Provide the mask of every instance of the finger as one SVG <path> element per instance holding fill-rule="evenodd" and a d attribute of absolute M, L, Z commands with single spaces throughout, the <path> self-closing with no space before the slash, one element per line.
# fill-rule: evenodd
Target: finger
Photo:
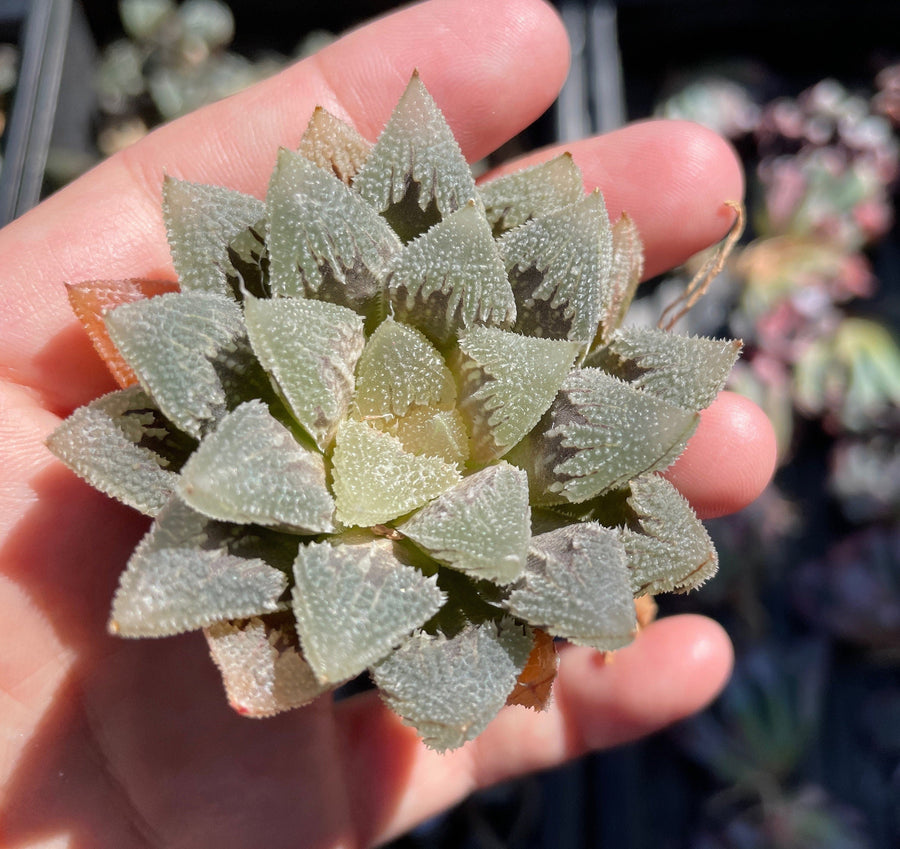
<path fill-rule="evenodd" d="M 718 694 L 730 673 L 733 655 L 730 642 L 719 625 L 700 616 L 680 616 L 654 622 L 629 646 L 608 657 L 590 650 L 571 647 L 564 650 L 551 708 L 542 714 L 519 707 L 505 709 L 478 738 L 460 749 L 441 756 L 429 750 L 371 693 L 338 705 L 339 732 L 344 741 L 345 770 L 350 782 L 350 809 L 355 812 L 360 845 L 389 839 L 458 801 L 476 789 L 532 771 L 552 767 L 588 750 L 605 748 L 641 737 L 701 709 Z M 381 777 L 376 786 L 368 778 L 374 773 Z"/>
<path fill-rule="evenodd" d="M 549 106 L 565 76 L 569 54 L 565 32 L 555 12 L 541 0 L 434 0 L 393 14 L 347 36 L 319 54 L 242 93 L 168 125 L 103 164 L 0 232 L 0 260 L 5 271 L 0 289 L 0 373 L 39 389 L 56 409 L 70 408 L 108 387 L 108 378 L 81 335 L 59 336 L 74 325 L 61 283 L 86 279 L 172 276 L 160 211 L 160 189 L 164 173 L 191 180 L 223 185 L 262 196 L 280 146 L 296 147 L 314 106 L 320 104 L 350 121 L 372 139 L 382 127 L 415 67 L 441 106 L 468 157 L 476 159 L 519 131 Z"/>
<path fill-rule="evenodd" d="M 760 408 L 746 398 L 730 392 L 722 392 L 709 408 L 703 411 L 700 424 L 680 458 L 664 474 L 691 503 L 701 518 L 711 518 L 735 512 L 751 503 L 769 483 L 775 468 L 777 449 L 773 426 Z"/>

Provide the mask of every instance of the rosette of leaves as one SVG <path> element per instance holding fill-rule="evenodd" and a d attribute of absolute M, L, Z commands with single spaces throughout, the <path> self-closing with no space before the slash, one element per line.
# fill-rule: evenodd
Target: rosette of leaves
<path fill-rule="evenodd" d="M 52 451 L 92 485 L 153 517 L 152 526 L 131 557 L 113 601 L 110 630 L 125 637 L 157 637 L 203 629 L 234 709 L 258 717 L 300 705 L 367 671 L 389 705 L 435 749 L 453 748 L 476 736 L 506 702 L 543 708 L 557 667 L 553 637 L 607 651 L 626 645 L 636 633 L 635 596 L 694 588 L 714 573 L 717 555 L 688 503 L 657 473 L 677 458 L 737 357 L 738 343 L 619 327 L 642 272 L 641 244 L 627 216 L 611 225 L 600 193 L 584 194 L 579 171 L 568 154 L 477 188 L 452 133 L 420 80 L 415 75 L 375 145 L 321 109 L 314 114 L 297 152 L 282 149 L 264 201 L 229 190 L 167 179 L 163 209 L 178 284 L 142 281 L 90 282 L 69 287 L 72 303 L 123 387 L 74 412 L 48 441 Z"/>

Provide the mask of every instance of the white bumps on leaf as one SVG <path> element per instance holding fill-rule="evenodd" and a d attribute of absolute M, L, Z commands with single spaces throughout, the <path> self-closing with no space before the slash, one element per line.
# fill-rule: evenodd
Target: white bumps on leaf
<path fill-rule="evenodd" d="M 155 516 L 169 500 L 177 481 L 177 474 L 167 468 L 165 459 L 139 442 L 157 428 L 154 403 L 139 386 L 110 393 L 75 411 L 53 432 L 47 441 L 48 448 L 81 477 L 97 489 L 150 516 Z"/>
<path fill-rule="evenodd" d="M 480 462 L 487 462 L 502 456 L 515 445 L 535 426 L 554 399 L 579 349 L 578 343 L 524 336 L 494 328 L 471 328 L 460 341 L 456 365 L 460 388 L 459 409 L 467 423 L 472 437 L 471 457 Z"/>
<path fill-rule="evenodd" d="M 603 651 L 616 650 L 632 641 L 636 627 L 635 611 L 625 548 L 614 530 L 592 523 L 580 523 L 539 535 L 532 539 L 527 568 L 520 583 L 511 592 L 505 604 L 510 613 L 555 636 Z"/>
<path fill-rule="evenodd" d="M 228 277 L 235 273 L 227 252 L 228 244 L 241 232 L 261 219 L 265 214 L 265 204 L 256 198 L 223 187 L 198 184 L 166 177 L 163 188 L 163 214 L 171 253 L 182 291 L 202 291 L 231 296 Z"/>
<path fill-rule="evenodd" d="M 180 497 L 194 509 L 212 518 L 233 523 L 270 525 L 309 534 L 333 531 L 334 503 L 326 485 L 324 461 L 321 455 L 297 443 L 288 429 L 271 415 L 262 401 L 251 401 L 243 404 L 225 416 L 216 429 L 205 437 L 183 468 L 179 489 Z"/>
<path fill-rule="evenodd" d="M 338 424 L 346 415 L 354 388 L 354 370 L 365 343 L 362 318 L 349 309 L 326 302 L 300 298 L 257 299 L 248 297 L 244 301 L 245 319 L 250 342 L 261 364 L 272 377 L 297 420 L 323 451 L 331 443 Z"/>
<path fill-rule="evenodd" d="M 479 735 L 505 703 L 526 663 L 534 641 L 531 632 L 509 619 L 498 624 L 490 621 L 479 625 L 469 625 L 453 637 L 417 633 L 373 670 L 373 677 L 389 707 L 416 729 L 428 747 L 440 751 L 456 748 Z"/>
<path fill-rule="evenodd" d="M 458 471 L 438 457 L 416 455 L 406 451 L 396 437 L 379 431 L 363 422 L 347 420 L 338 428 L 333 459 L 333 490 L 335 495 L 337 520 L 346 525 L 367 527 L 391 521 L 424 505 L 461 480 Z"/>
<path fill-rule="evenodd" d="M 393 551 L 393 543 L 384 538 L 363 543 L 334 545 L 328 543 L 314 543 L 301 547 L 294 565 L 293 609 L 304 654 L 320 682 L 335 684 L 353 677 L 383 658 L 411 632 L 432 617 L 444 603 L 445 598 L 434 577 L 428 578 L 416 569 L 401 562 Z"/>
<path fill-rule="evenodd" d="M 372 147 L 371 143 L 366 140 L 352 127 L 320 107 L 316 107 L 311 117 L 297 151 L 318 166 L 330 171 L 343 182 L 349 185 L 365 161 Z"/>
<path fill-rule="evenodd" d="M 111 632 L 128 637 L 161 637 L 199 629 L 220 621 L 264 614 L 279 609 L 279 599 L 287 586 L 286 575 L 259 558 L 238 556 L 229 552 L 230 530 L 173 499 L 160 514 L 129 560 L 114 597 L 109 628 Z"/>
<path fill-rule="evenodd" d="M 501 584 L 507 584 L 517 579 L 525 566 L 530 536 L 530 510 L 528 502 L 528 485 L 526 473 L 504 462 L 470 475 L 420 510 L 409 520 L 397 528 L 400 532 L 414 541 L 437 559 L 458 570 Z"/>
<path fill-rule="evenodd" d="M 165 415 L 183 431 L 197 438 L 219 419 L 233 403 L 231 383 L 256 364 L 249 348 L 240 307 L 228 296 L 201 292 L 176 292 L 121 305 L 106 314 L 105 321 L 110 336 L 124 359 L 137 375 L 142 387 L 151 395 Z"/>
<path fill-rule="evenodd" d="M 264 717 L 305 705 L 330 688 L 320 684 L 300 651 L 292 624 L 269 618 L 252 617 L 248 619 L 218 622 L 204 629 L 211 656 L 221 674 L 229 703 L 234 710 L 243 716 Z"/>
<path fill-rule="evenodd" d="M 715 574 L 718 563 L 718 557 L 710 537 L 688 502 L 667 480 L 657 475 L 645 475 L 631 482 L 628 503 L 635 517 L 635 521 L 617 531 L 627 552 L 633 592 L 636 596 L 673 591 L 684 592 L 696 588 Z"/>

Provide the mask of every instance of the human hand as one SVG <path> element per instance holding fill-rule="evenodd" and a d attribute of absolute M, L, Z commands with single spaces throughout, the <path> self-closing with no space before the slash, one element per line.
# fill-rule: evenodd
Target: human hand
<path fill-rule="evenodd" d="M 238 718 L 226 705 L 218 675 L 197 635 L 133 643 L 108 637 L 103 627 L 119 571 L 146 526 L 145 520 L 80 483 L 49 454 L 42 443 L 61 416 L 113 385 L 70 311 L 62 283 L 87 279 L 172 276 L 159 205 L 163 173 L 262 195 L 279 146 L 296 147 L 314 105 L 320 104 L 374 139 L 416 66 L 471 160 L 481 157 L 532 121 L 552 102 L 564 77 L 568 55 L 565 34 L 553 12 L 538 0 L 471 0 L 436 0 L 376 22 L 267 82 L 159 130 L 109 161 L 0 232 L 0 614 L 4 626 L 0 676 L 0 846 L 147 847 L 363 846 L 388 839 L 487 784 L 648 733 L 703 706 L 719 691 L 730 669 L 731 649 L 721 628 L 700 616 L 673 617 L 652 624 L 610 664 L 594 651 L 565 648 L 552 707 L 544 713 L 506 708 L 478 739 L 443 757 L 429 750 L 370 692 L 334 705 L 328 698 L 270 720 Z M 600 185 L 612 216 L 627 209 L 645 240 L 649 275 L 678 263 L 722 236 L 732 220 L 722 201 L 741 197 L 741 174 L 728 146 L 694 125 L 655 122 L 569 146 L 590 188 Z M 771 474 L 774 452 L 770 427 L 755 406 L 725 392 L 711 408 L 670 477 L 706 517 L 740 508 L 759 492 Z"/>

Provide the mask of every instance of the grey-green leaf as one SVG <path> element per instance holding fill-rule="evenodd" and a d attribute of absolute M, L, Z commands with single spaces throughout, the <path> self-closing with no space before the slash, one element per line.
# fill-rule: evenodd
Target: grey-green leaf
<path fill-rule="evenodd" d="M 315 108 L 299 145 L 298 152 L 320 167 L 330 171 L 343 182 L 349 185 L 367 158 L 372 145 L 352 127 L 320 107 Z"/>
<path fill-rule="evenodd" d="M 391 540 L 377 539 L 365 543 L 332 545 L 328 543 L 314 543 L 301 547 L 294 568 L 293 608 L 304 654 L 321 682 L 335 684 L 353 677 L 383 658 L 411 632 L 432 617 L 445 601 L 434 576 L 427 578 L 416 569 L 403 563 L 396 555 Z"/>
<path fill-rule="evenodd" d="M 549 411 L 547 423 L 542 435 L 533 445 L 536 468 L 533 482 L 538 490 L 577 503 L 621 486 L 644 472 L 666 469 L 678 456 L 699 422 L 699 414 L 681 408 L 640 390 L 598 369 L 573 370 L 563 383 L 559 394 Z"/>
<path fill-rule="evenodd" d="M 483 212 L 474 202 L 470 202 L 438 223 L 406 246 L 392 268 L 389 284 L 394 316 L 416 326 L 439 345 L 444 345 L 464 329 L 477 325 L 486 325 L 511 327 L 516 315 L 516 306 L 503 263 Z"/>
<path fill-rule="evenodd" d="M 324 461 L 320 454 L 298 444 L 288 429 L 272 416 L 262 401 L 256 400 L 242 404 L 224 417 L 215 430 L 206 436 L 184 466 L 179 487 L 180 497 L 194 509 L 211 518 L 235 523 L 274 526 L 308 534 L 333 531 L 334 503 L 326 484 Z"/>
<path fill-rule="evenodd" d="M 326 302 L 300 298 L 248 299 L 244 304 L 246 326 L 251 344 L 261 364 L 273 378 L 297 420 L 323 450 L 330 444 L 338 424 L 346 415 L 354 388 L 354 371 L 365 342 L 362 318 L 349 309 Z"/>
<path fill-rule="evenodd" d="M 612 335 L 608 347 L 596 361 L 605 370 L 662 399 L 687 409 L 698 410 L 708 407 L 722 388 L 740 352 L 741 341 L 678 335 L 655 328 L 621 328 Z"/>
<path fill-rule="evenodd" d="M 317 166 L 300 154 L 282 150 L 270 182 L 267 198 L 270 287 L 273 295 L 313 297 L 346 306 L 360 313 L 383 308 L 386 270 L 402 247 L 400 241 L 383 219 L 352 190 L 332 174 Z"/>
<path fill-rule="evenodd" d="M 606 296 L 612 251 L 612 233 L 602 195 L 596 190 L 581 201 L 533 220 L 503 235 L 498 244 L 506 265 L 515 298 L 517 312 L 516 331 L 532 336 L 574 340 L 586 346 L 593 340 L 601 315 L 601 306 Z"/>
<path fill-rule="evenodd" d="M 228 244 L 243 230 L 259 221 L 265 215 L 265 204 L 256 198 L 223 187 L 198 184 L 166 177 L 163 188 L 163 214 L 173 261 L 182 291 L 196 291 L 211 292 L 230 296 L 232 292 L 227 279 L 236 272 L 228 256 Z"/>
<path fill-rule="evenodd" d="M 635 518 L 618 532 L 628 555 L 632 589 L 635 596 L 673 591 L 684 592 L 696 588 L 715 574 L 718 563 L 716 550 L 707 532 L 689 504 L 673 485 L 658 475 L 645 475 L 631 482 L 628 503 Z"/>
<path fill-rule="evenodd" d="M 457 748 L 480 734 L 503 706 L 526 662 L 533 643 L 532 633 L 509 620 L 504 620 L 499 626 L 493 622 L 469 626 L 452 638 L 419 632 L 373 670 L 373 677 L 389 707 L 416 729 L 428 747 L 440 751 Z"/>
<path fill-rule="evenodd" d="M 197 439 L 240 400 L 239 382 L 259 367 L 249 347 L 240 307 L 231 299 L 223 295 L 200 292 L 178 292 L 124 304 L 106 313 L 105 320 L 110 336 L 124 359 L 137 375 L 142 386 L 153 398 L 163 413 L 183 431 Z"/>
<path fill-rule="evenodd" d="M 243 716 L 264 717 L 305 705 L 330 688 L 318 682 L 311 668 L 300 652 L 295 631 L 290 622 L 280 615 L 276 618 L 269 616 L 215 623 L 204 630 L 212 658 L 221 674 L 229 703 L 234 710 Z"/>
<path fill-rule="evenodd" d="M 376 209 L 383 214 L 404 240 L 408 240 L 477 197 L 474 179 L 451 130 L 418 75 L 414 74 L 368 158 L 354 181 L 354 188 Z"/>
<path fill-rule="evenodd" d="M 480 462 L 488 462 L 503 455 L 526 435 L 538 422 L 555 397 L 579 350 L 579 343 L 524 336 L 495 328 L 477 327 L 469 330 L 460 341 L 455 366 L 460 387 L 459 409 L 465 418 L 472 437 L 472 458 Z"/>
<path fill-rule="evenodd" d="M 626 565 L 626 551 L 615 530 L 592 523 L 580 523 L 533 537 L 526 570 L 519 585 L 514 588 L 505 605 L 514 615 L 555 636 L 603 651 L 615 650 L 631 642 L 637 626 L 629 571 Z"/>
<path fill-rule="evenodd" d="M 155 516 L 169 500 L 177 481 L 177 474 L 168 468 L 168 459 L 140 443 L 149 436 L 166 438 L 169 434 L 161 422 L 156 406 L 147 394 L 137 386 L 110 393 L 75 411 L 53 432 L 47 441 L 48 448 L 76 473 L 95 488 L 150 516 Z"/>
<path fill-rule="evenodd" d="M 109 628 L 111 632 L 128 637 L 162 637 L 202 628 L 226 619 L 244 618 L 278 610 L 280 597 L 287 587 L 286 575 L 259 558 L 237 556 L 228 549 L 234 542 L 233 528 L 211 521 L 174 498 L 160 514 L 129 560 L 114 597 Z"/>
<path fill-rule="evenodd" d="M 502 462 L 474 473 L 424 507 L 397 529 L 438 559 L 455 569 L 501 584 L 508 584 L 517 579 L 525 565 L 530 537 L 530 516 L 527 475 L 521 470 Z"/>
<path fill-rule="evenodd" d="M 581 173 L 570 154 L 566 152 L 550 160 L 494 179 L 479 186 L 487 217 L 496 235 L 580 200 L 583 194 L 583 181 Z"/>

